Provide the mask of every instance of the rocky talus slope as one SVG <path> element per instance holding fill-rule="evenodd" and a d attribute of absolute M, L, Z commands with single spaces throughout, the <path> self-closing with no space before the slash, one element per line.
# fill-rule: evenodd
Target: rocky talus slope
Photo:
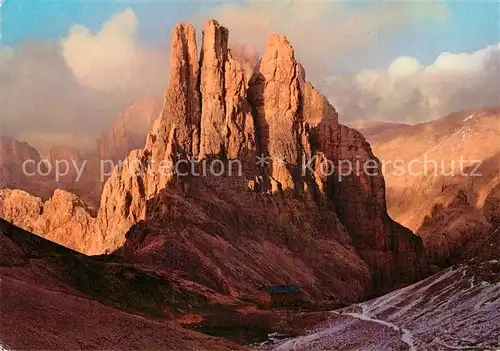
<path fill-rule="evenodd" d="M 269 345 L 262 349 L 291 350 L 355 349 L 369 348 L 384 349 L 433 350 L 468 349 L 495 350 L 500 347 L 500 259 L 500 186 L 497 186 L 485 201 L 484 213 L 490 224 L 483 233 L 478 233 L 481 228 L 477 228 L 475 240 L 462 247 L 461 259 L 464 263 L 454 265 L 410 286 L 395 291 L 372 300 L 334 311 L 328 321 L 319 325 L 308 335 Z"/>
<path fill-rule="evenodd" d="M 327 349 L 348 350 L 369 349 L 388 350 L 496 350 L 500 348 L 500 260 L 471 262 L 451 267 L 413 285 L 390 293 L 379 298 L 332 312 L 331 318 L 307 335 L 282 342 L 262 349 L 271 349 L 276 351 L 323 350 Z"/>
<path fill-rule="evenodd" d="M 387 200 L 389 214 L 399 222 L 415 231 L 423 239 L 430 262 L 443 267 L 463 262 L 477 243 L 488 240 L 488 236 L 498 228 L 498 224 L 491 215 L 491 209 L 499 203 L 498 190 L 500 182 L 500 109 L 487 109 L 458 112 L 437 120 L 413 126 L 382 123 L 365 123 L 361 130 L 368 138 L 372 145 L 375 153 L 385 164 L 385 177 L 387 184 Z M 404 173 L 399 171 L 393 163 L 403 161 L 406 166 Z"/>
<path fill-rule="evenodd" d="M 64 216 L 45 204 L 42 213 L 44 227 L 34 227 L 40 234 L 60 243 L 90 254 L 118 252 L 128 261 L 143 267 L 170 270 L 181 279 L 198 283 L 224 294 L 239 298 L 254 297 L 258 286 L 267 283 L 296 283 L 315 299 L 340 298 L 350 301 L 385 292 L 400 284 L 407 284 L 424 277 L 427 268 L 421 240 L 389 217 L 386 211 L 384 179 L 381 175 L 371 176 L 362 172 L 341 177 L 323 172 L 329 160 L 335 163 L 340 160 L 378 162 L 363 136 L 355 130 L 339 124 L 337 112 L 306 80 L 304 70 L 296 60 L 292 46 L 284 36 L 274 35 L 268 39 L 263 55 L 251 78 L 246 78 L 244 69 L 228 49 L 229 31 L 212 19 L 205 25 L 200 56 L 198 52 L 194 26 L 179 23 L 173 30 L 171 75 L 162 115 L 148 135 L 145 147 L 131 152 L 122 167 L 116 167 L 104 187 L 97 218 L 84 215 L 76 199 L 69 194 L 58 194 L 68 201 L 67 211 L 78 212 L 79 232 L 62 228 L 50 216 Z M 4 195 L 3 210 L 5 218 L 15 223 L 27 222 L 23 201 L 6 201 L 10 195 Z M 220 177 L 208 171 L 203 175 L 204 164 L 215 165 L 217 170 L 224 169 Z M 194 167 L 187 160 L 196 160 Z"/>

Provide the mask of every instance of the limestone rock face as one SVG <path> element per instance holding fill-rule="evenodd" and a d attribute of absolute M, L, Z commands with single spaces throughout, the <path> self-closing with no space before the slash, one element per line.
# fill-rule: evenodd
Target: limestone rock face
<path fill-rule="evenodd" d="M 206 25 L 203 32 L 203 43 L 201 53 L 201 82 L 202 112 L 200 130 L 201 135 L 200 158 L 207 156 L 219 156 L 232 159 L 254 153 L 255 149 L 253 121 L 248 103 L 246 99 L 246 82 L 244 70 L 240 63 L 233 58 L 228 48 L 228 30 L 213 20 L 209 20 Z"/>
<path fill-rule="evenodd" d="M 339 125 L 337 113 L 327 100 L 306 81 L 304 70 L 295 59 L 293 48 L 286 38 L 280 35 L 271 36 L 247 89 L 245 71 L 228 49 L 228 31 L 213 20 L 205 25 L 201 55 L 198 61 L 195 30 L 190 24 L 180 24 L 173 29 L 171 78 L 162 114 L 147 136 L 145 147 L 131 152 L 123 165 L 115 167 L 103 190 L 100 209 L 95 220 L 86 217 L 76 199 L 54 197 L 43 209 L 51 214 L 55 202 L 79 218 L 82 242 L 87 245 L 82 252 L 107 253 L 119 250 L 126 260 L 155 269 L 172 270 L 184 279 L 234 297 L 252 296 L 257 286 L 268 283 L 300 283 L 308 295 L 318 299 L 339 296 L 350 301 L 385 292 L 400 284 L 410 283 L 422 277 L 426 268 L 420 239 L 391 220 L 386 213 L 383 177 L 354 172 L 339 178 L 337 173 L 325 173 L 323 168 L 343 160 L 379 163 L 362 135 L 352 129 Z M 200 173 L 203 169 L 202 161 L 216 161 L 228 169 L 233 158 L 241 161 L 242 167 L 237 174 Z M 66 228 L 64 224 L 50 217 L 39 227 L 44 236 L 59 228 Z M 92 242 L 88 241 L 87 223 L 92 233 Z M 70 224 L 74 215 L 63 219 Z M 264 162 L 256 162 L 261 154 Z"/>
<path fill-rule="evenodd" d="M 493 189 L 485 200 L 484 211 L 485 216 L 489 223 L 495 226 L 500 226 L 500 184 Z"/>
<path fill-rule="evenodd" d="M 37 149 L 25 142 L 21 142 L 7 137 L 0 137 L 0 189 L 7 188 L 24 190 L 44 200 L 48 199 L 53 193 L 55 189 L 62 189 L 75 194 L 91 207 L 95 208 L 99 207 L 99 202 L 104 182 L 108 177 L 108 172 L 112 171 L 112 165 L 117 164 L 127 156 L 131 150 L 143 147 L 146 136 L 150 129 L 154 119 L 159 117 L 161 110 L 160 101 L 154 97 L 145 97 L 133 103 L 122 111 L 113 121 L 109 129 L 97 142 L 97 148 L 83 152 L 71 147 L 61 145 L 53 147 L 45 154 L 41 155 Z M 57 163 L 59 163 L 59 176 L 55 176 Z"/>
<path fill-rule="evenodd" d="M 356 165 L 370 164 L 380 170 L 380 163 L 374 156 L 369 145 L 359 132 L 338 124 L 338 116 L 334 108 L 306 81 L 303 69 L 295 60 L 293 49 L 284 36 L 274 35 L 268 40 L 264 54 L 249 84 L 249 96 L 255 111 L 260 150 L 272 159 L 269 172 L 271 192 L 293 190 L 294 194 L 306 192 L 316 197 L 318 192 L 335 204 L 338 217 L 351 236 L 354 245 L 363 259 L 367 262 L 375 278 L 374 285 L 381 288 L 393 279 L 404 281 L 406 277 L 415 277 L 425 274 L 426 264 L 423 258 L 423 246 L 420 240 L 409 231 L 393 222 L 387 215 L 385 204 L 385 191 L 384 182 L 380 172 L 370 175 L 362 169 L 355 169 Z M 303 164 L 311 164 L 314 172 L 309 168 L 304 169 Z M 341 167 L 352 167 L 351 173 Z"/>
<path fill-rule="evenodd" d="M 125 233 L 131 225 L 144 218 L 147 199 L 166 187 L 173 178 L 174 164 L 179 157 L 189 158 L 196 155 L 201 160 L 206 145 L 213 145 L 209 155 L 227 158 L 249 157 L 256 151 L 253 122 L 246 96 L 245 76 L 240 64 L 231 57 L 223 34 L 228 32 L 214 21 L 209 21 L 204 34 L 206 44 L 202 50 L 202 68 L 200 72 L 196 61 L 196 45 L 194 28 L 190 25 L 180 24 L 173 30 L 172 49 L 172 75 L 176 76 L 170 81 L 163 114 L 147 137 L 145 149 L 132 151 L 122 167 L 116 167 L 103 190 L 101 203 L 107 205 L 100 208 L 98 219 L 100 230 L 106 238 L 106 251 L 118 249 L 125 241 Z M 219 118 L 213 116 L 219 116 L 224 127 L 202 131 L 204 121 L 211 125 L 211 118 Z M 200 109 L 196 102 L 200 96 L 207 102 L 202 108 L 202 121 L 200 126 Z M 199 76 L 207 75 L 205 88 L 196 86 Z M 221 105 L 212 105 L 213 101 L 222 101 Z M 217 76 L 215 66 L 219 67 L 221 74 Z M 214 148 L 216 144 L 222 147 L 217 152 Z M 197 153 L 199 142 L 202 149 Z M 220 135 L 221 130 L 227 131 Z"/>
<path fill-rule="evenodd" d="M 90 251 L 94 241 L 99 240 L 94 232 L 95 222 L 95 218 L 92 218 L 87 207 L 84 202 L 75 195 L 58 189 L 49 200 L 44 203 L 41 216 L 37 218 L 34 228 L 34 232 L 43 234 L 46 239 L 63 244 L 63 245 L 79 252 L 86 251 Z"/>
<path fill-rule="evenodd" d="M 24 228 L 30 228 L 33 232 L 53 241 L 77 251 L 91 253 L 98 253 L 98 251 L 92 251 L 92 246 L 102 247 L 102 245 L 94 245 L 95 241 L 99 240 L 99 236 L 94 236 L 95 218 L 92 218 L 86 205 L 74 194 L 61 190 L 55 190 L 53 196 L 44 203 L 40 199 L 20 190 L 15 190 L 5 189 L 0 191 L 0 207 L 1 217 Z"/>
<path fill-rule="evenodd" d="M 179 24 L 174 29 L 172 33 L 171 54 L 171 65 L 170 83 L 167 91 L 164 109 L 162 115 L 162 131 L 158 134 L 158 138 L 162 138 L 165 145 L 168 143 L 168 139 L 171 128 L 175 126 L 179 137 L 181 150 L 185 155 L 190 156 L 197 154 L 199 150 L 199 127 L 201 115 L 200 106 L 200 95 L 198 86 L 199 82 L 199 64 L 197 55 L 196 32 L 194 28 L 191 24 Z M 164 151 L 158 147 L 157 154 L 153 155 L 155 159 L 162 159 Z"/>
<path fill-rule="evenodd" d="M 21 190 L 15 189 L 2 189 L 0 192 L 0 216 L 5 219 L 14 223 L 28 230 L 34 230 L 36 221 L 42 212 L 43 207 L 43 203 L 41 199 Z"/>
<path fill-rule="evenodd" d="M 111 177 L 106 183 L 103 190 L 101 201 L 105 205 L 100 207 L 97 218 L 99 229 L 102 234 L 103 238 L 102 246 L 97 249 L 108 253 L 123 245 L 125 239 L 123 234 L 117 236 L 117 233 L 124 233 L 135 223 L 144 218 L 148 179 L 148 175 L 142 172 L 147 165 L 147 156 L 144 150 L 133 150 L 126 159 L 122 167 L 116 166 Z"/>
<path fill-rule="evenodd" d="M 226 120 L 224 91 L 225 73 L 225 64 L 227 60 L 228 48 L 227 50 L 228 38 L 228 32 L 226 28 L 222 27 L 216 22 L 212 20 L 206 24 L 203 33 L 203 40 L 201 52 L 201 84 L 202 106 L 202 114 L 200 130 L 201 134 L 201 145 L 200 156 L 204 157 L 205 155 L 222 156 L 226 153 L 224 144 L 226 132 L 225 128 Z"/>
<path fill-rule="evenodd" d="M 302 165 L 311 163 L 314 152 L 320 152 L 329 159 L 336 158 L 336 145 L 339 133 L 338 116 L 336 111 L 328 102 L 325 97 L 318 93 L 305 79 L 305 74 L 301 65 L 295 60 L 293 48 L 286 38 L 280 35 L 273 35 L 268 39 L 263 56 L 249 84 L 249 98 L 254 109 L 258 139 L 261 153 L 268 156 L 271 160 L 269 169 L 271 192 L 293 190 L 296 194 L 304 191 L 304 181 L 307 176 Z"/>
<path fill-rule="evenodd" d="M 375 154 L 386 164 L 384 177 L 387 185 L 387 200 L 388 212 L 396 221 L 413 230 L 423 239 L 428 260 L 432 264 L 443 267 L 463 262 L 467 259 L 464 254 L 477 243 L 485 240 L 494 228 L 495 217 L 493 208 L 499 203 L 495 190 L 500 182 L 499 158 L 500 154 L 500 108 L 459 111 L 436 120 L 413 126 L 373 122 L 361 127 L 363 134 L 368 135 Z M 403 166 L 400 170 L 395 164 L 402 161 Z"/>
<path fill-rule="evenodd" d="M 385 203 L 385 187 L 383 178 L 380 173 L 381 167 L 379 162 L 373 154 L 369 145 L 361 134 L 355 130 L 344 126 L 340 126 L 339 146 L 337 159 L 342 168 L 347 167 L 345 161 L 349 161 L 354 170 L 348 176 L 335 174 L 333 184 L 333 198 L 337 206 L 337 212 L 341 221 L 348 231 L 353 239 L 353 244 L 357 249 L 360 255 L 368 264 L 372 271 L 375 285 L 381 288 L 389 281 L 394 280 L 402 282 L 407 281 L 405 277 L 425 276 L 427 268 L 422 241 L 408 230 L 395 222 L 388 216 Z M 378 173 L 367 174 L 374 171 L 356 170 L 357 163 L 361 165 L 377 165 Z"/>
<path fill-rule="evenodd" d="M 375 153 L 382 161 L 386 161 L 385 178 L 387 186 L 387 201 L 389 214 L 400 223 L 418 233 L 426 217 L 431 217 L 433 208 L 442 204 L 446 207 L 453 202 L 461 189 L 467 192 L 471 190 L 475 193 L 471 199 L 476 208 L 482 208 L 487 195 L 500 181 L 499 159 L 500 153 L 500 108 L 459 111 L 436 120 L 412 126 L 384 123 L 373 123 L 360 129 L 364 135 L 370 135 L 368 139 Z M 401 174 L 392 163 L 396 160 L 405 162 L 404 174 Z M 413 159 L 419 162 L 413 163 L 412 172 L 408 172 L 409 164 Z M 459 165 L 462 157 L 463 165 Z"/>
<path fill-rule="evenodd" d="M 301 107 L 300 82 L 302 78 L 300 65 L 295 61 L 293 48 L 286 38 L 280 35 L 273 35 L 268 39 L 263 56 L 254 74 L 249 83 L 249 98 L 255 110 L 257 133 L 261 153 L 270 157 L 272 161 L 269 166 L 270 170 L 269 175 L 274 185 L 272 192 L 280 190 L 286 191 L 295 189 L 299 191 L 301 187 L 300 183 L 301 177 L 299 167 L 302 163 L 304 145 L 302 144 L 305 128 Z"/>
<path fill-rule="evenodd" d="M 500 185 L 497 185 L 490 193 L 485 200 L 485 204 L 483 209 L 483 213 L 486 223 L 477 226 L 471 230 L 467 231 L 453 243 L 455 245 L 464 243 L 462 250 L 460 252 L 459 258 L 463 261 L 473 260 L 477 262 L 492 260 L 498 260 L 499 256 L 500 238 Z M 447 245 L 451 252 L 455 247 L 452 245 Z"/>
<path fill-rule="evenodd" d="M 256 146 L 254 122 L 251 112 L 251 108 L 247 100 L 246 81 L 245 71 L 240 62 L 233 58 L 229 50 L 225 64 L 225 112 L 226 113 L 225 128 L 227 134 L 225 138 L 226 150 L 226 157 L 230 159 L 243 158 L 247 156 L 254 156 L 256 151 Z"/>

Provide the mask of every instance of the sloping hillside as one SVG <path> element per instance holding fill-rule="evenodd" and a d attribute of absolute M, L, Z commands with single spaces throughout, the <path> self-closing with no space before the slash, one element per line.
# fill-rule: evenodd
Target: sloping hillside
<path fill-rule="evenodd" d="M 413 126 L 402 126 L 380 123 L 369 123 L 361 124 L 361 132 L 366 133 L 375 154 L 383 163 L 387 190 L 387 200 L 388 212 L 395 220 L 416 232 L 424 241 L 428 257 L 432 263 L 442 266 L 460 262 L 462 253 L 479 238 L 494 229 L 483 210 L 488 196 L 493 196 L 494 189 L 500 182 L 500 109 L 490 109 L 488 110 L 472 110 L 454 113 L 438 120 Z M 403 170 L 398 169 L 398 163 L 405 165 Z"/>
<path fill-rule="evenodd" d="M 478 263 L 474 262 L 449 268 L 420 282 L 370 301 L 332 312 L 331 319 L 312 331 L 308 335 L 288 340 L 272 347 L 275 350 L 318 350 L 347 349 L 404 350 L 447 350 L 451 349 L 492 350 L 500 348 L 500 260 L 492 260 Z"/>
<path fill-rule="evenodd" d="M 171 321 L 174 315 L 186 309 L 207 304 L 207 297 L 185 290 L 174 283 L 168 274 L 144 271 L 122 263 L 112 257 L 92 258 L 77 253 L 20 229 L 0 219 L 0 343 L 11 349 L 156 349 L 220 350 L 238 349 L 238 346 L 222 340 L 186 330 Z"/>

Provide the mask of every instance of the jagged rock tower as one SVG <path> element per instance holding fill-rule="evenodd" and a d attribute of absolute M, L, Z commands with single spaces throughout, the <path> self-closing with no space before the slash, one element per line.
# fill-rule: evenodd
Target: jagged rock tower
<path fill-rule="evenodd" d="M 92 238 L 86 252 L 97 253 L 119 251 L 125 258 L 138 264 L 172 270 L 176 275 L 220 292 L 240 297 L 255 292 L 256 286 L 268 283 L 299 283 L 312 297 L 321 298 L 334 295 L 353 301 L 389 290 L 398 284 L 414 282 L 423 276 L 426 270 L 421 239 L 389 218 L 386 211 L 384 181 L 381 175 L 370 176 L 362 172 L 339 178 L 337 173 L 325 175 L 324 168 L 341 160 L 378 162 L 364 138 L 359 132 L 339 124 L 336 110 L 306 79 L 303 67 L 296 61 L 293 48 L 284 36 L 274 35 L 268 39 L 261 59 L 247 85 L 244 70 L 228 49 L 229 31 L 211 19 L 205 26 L 199 59 L 195 30 L 190 24 L 179 24 L 173 30 L 171 76 L 162 115 L 148 135 L 145 149 L 131 151 L 123 167 L 117 167 L 105 186 L 97 219 L 83 236 Z M 230 161 L 236 159 L 242 161 L 242 174 L 197 176 L 189 172 L 181 178 L 175 171 L 162 171 L 162 162 L 172 165 L 182 159 Z M 256 156 L 265 157 L 269 164 L 256 164 Z"/>

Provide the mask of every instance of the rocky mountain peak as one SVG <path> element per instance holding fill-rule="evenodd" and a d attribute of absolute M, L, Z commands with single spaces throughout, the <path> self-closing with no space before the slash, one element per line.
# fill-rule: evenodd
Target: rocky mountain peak
<path fill-rule="evenodd" d="M 326 237 L 334 241 L 334 237 L 350 237 L 361 258 L 367 263 L 375 278 L 376 292 L 392 281 L 411 281 L 425 273 L 426 269 L 421 241 L 410 232 L 390 220 L 386 212 L 382 175 L 350 174 L 342 179 L 336 179 L 335 175 L 323 175 L 320 171 L 327 161 L 349 160 L 353 162 L 377 161 L 364 137 L 356 131 L 339 125 L 337 111 L 305 78 L 303 67 L 297 62 L 291 43 L 283 35 L 272 35 L 267 41 L 263 55 L 247 85 L 244 68 L 233 57 L 228 47 L 229 32 L 213 20 L 209 20 L 204 28 L 200 59 L 196 61 L 196 45 L 194 27 L 183 24 L 174 28 L 172 44 L 172 76 L 161 120 L 148 137 L 145 149 L 130 154 L 126 165 L 121 169 L 117 169 L 104 189 L 100 217 L 104 246 L 112 250 L 125 243 L 125 230 L 141 220 L 166 222 L 160 226 L 171 226 L 180 213 L 169 207 L 180 198 L 188 197 L 182 204 L 184 214 L 178 222 L 204 221 L 218 215 L 217 206 L 199 207 L 205 197 L 219 203 L 229 201 L 239 203 L 235 209 L 228 203 L 220 213 L 226 213 L 218 222 L 229 226 L 224 232 L 238 232 L 240 227 L 233 227 L 230 213 L 246 222 L 242 209 L 259 212 L 255 196 L 276 195 L 277 206 L 282 203 L 302 214 L 301 206 L 307 206 L 320 217 L 327 215 L 324 220 L 335 224 Z M 245 184 L 256 181 L 256 186 L 249 188 L 229 177 L 179 177 L 175 173 L 160 174 L 155 167 L 145 175 L 137 177 L 137 164 L 143 164 L 150 155 L 155 161 L 168 160 L 170 164 L 176 160 L 193 156 L 198 160 L 217 158 L 224 160 L 237 158 L 245 163 L 243 178 Z M 125 246 L 125 253 L 140 244 L 133 238 L 145 229 L 138 229 L 127 234 L 131 244 Z M 304 223 L 297 223 L 301 232 L 312 234 L 315 224 L 304 218 Z M 258 228 L 268 220 L 264 211 L 259 225 L 251 220 L 243 227 Z M 260 166 L 255 163 L 255 156 L 265 156 L 270 164 Z M 302 171 L 303 163 L 310 163 L 314 170 Z M 215 224 L 197 223 L 205 229 Z M 181 192 L 171 199 L 166 194 Z M 209 236 L 223 234 L 209 230 Z M 199 194 L 194 199 L 189 198 L 191 193 Z M 318 206 L 328 208 L 319 212 Z"/>
<path fill-rule="evenodd" d="M 172 30 L 171 53 L 171 68 L 170 81 L 166 96 L 162 118 L 163 133 L 159 133 L 163 139 L 167 138 L 172 125 L 176 125 L 180 146 L 187 155 L 192 155 L 198 152 L 199 137 L 198 136 L 198 128 L 200 121 L 200 99 L 198 86 L 199 82 L 199 67 L 195 28 L 190 24 L 180 23 Z"/>
<path fill-rule="evenodd" d="M 285 36 L 281 34 L 277 33 L 270 35 L 266 42 L 265 49 L 263 57 L 268 57 L 271 55 L 277 58 L 289 58 L 294 59 L 294 50 L 291 44 Z"/>
<path fill-rule="evenodd" d="M 204 27 L 200 63 L 201 67 L 200 84 L 200 91 L 202 99 L 202 112 L 200 130 L 201 137 L 199 158 L 211 156 L 233 159 L 253 151 L 254 147 L 253 122 L 249 107 L 246 98 L 246 79 L 244 69 L 233 57 L 228 48 L 229 33 L 227 29 L 221 26 L 214 20 L 209 20 Z"/>
<path fill-rule="evenodd" d="M 171 75 L 162 115 L 148 135 L 145 148 L 131 151 L 122 166 L 116 167 L 104 187 L 99 212 L 94 222 L 79 211 L 79 218 L 89 224 L 82 231 L 81 241 L 89 245 L 80 251 L 95 254 L 119 250 L 130 259 L 179 270 L 189 267 L 201 268 L 200 274 L 185 270 L 186 278 L 231 295 L 255 292 L 255 287 L 264 283 L 294 281 L 304 284 L 309 293 L 323 297 L 335 292 L 351 299 L 388 290 L 396 283 L 413 282 L 424 274 L 426 268 L 421 241 L 409 231 L 393 222 L 386 213 L 383 177 L 353 172 L 339 179 L 337 174 L 324 175 L 320 171 L 327 161 L 378 162 L 363 136 L 356 131 L 338 124 L 338 115 L 333 107 L 305 78 L 304 70 L 295 58 L 293 47 L 283 35 L 273 35 L 268 39 L 263 55 L 247 85 L 245 70 L 228 49 L 229 33 L 213 19 L 204 26 L 201 54 L 198 60 L 195 28 L 188 24 L 179 24 L 173 29 Z M 238 158 L 243 164 L 242 174 L 221 176 L 193 174 L 182 176 L 174 169 L 161 167 L 190 159 L 226 161 Z M 265 158 L 264 164 L 258 164 L 256 156 Z M 305 162 L 313 167 L 304 171 Z"/>

